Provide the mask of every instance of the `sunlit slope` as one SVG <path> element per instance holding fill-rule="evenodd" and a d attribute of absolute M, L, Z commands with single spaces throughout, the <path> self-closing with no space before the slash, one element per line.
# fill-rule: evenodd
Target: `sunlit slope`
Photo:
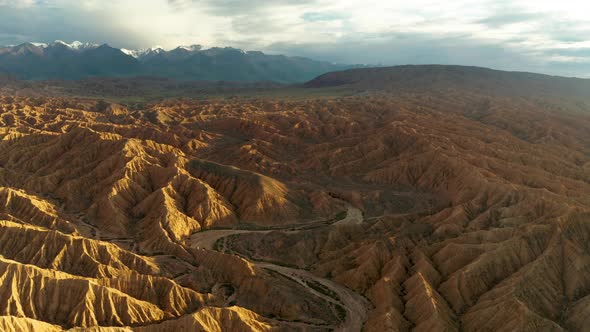
<path fill-rule="evenodd" d="M 590 315 L 590 111 L 582 99 L 556 90 L 551 97 L 490 93 L 457 85 L 446 91 L 364 92 L 358 96 L 290 101 L 267 98 L 185 99 L 129 106 L 65 97 L 26 97 L 4 94 L 0 99 L 0 327 L 8 331 L 58 331 L 73 328 L 102 328 L 106 331 L 281 330 L 323 331 L 361 324 L 366 331 L 584 330 Z M 193 242 L 211 235 L 216 241 Z"/>

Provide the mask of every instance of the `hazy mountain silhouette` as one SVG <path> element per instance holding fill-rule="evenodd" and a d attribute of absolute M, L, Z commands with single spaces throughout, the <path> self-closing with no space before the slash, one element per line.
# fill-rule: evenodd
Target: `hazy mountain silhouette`
<path fill-rule="evenodd" d="M 198 46 L 180 47 L 168 52 L 160 48 L 136 51 L 123 50 L 111 47 L 106 44 L 96 45 L 77 43 L 71 45 L 61 42 L 56 42 L 49 45 L 28 43 L 16 46 L 0 48 L 0 71 L 14 75 L 22 79 L 32 80 L 47 79 L 79 79 L 91 77 L 113 77 L 152 76 L 186 80 L 239 81 L 254 81 L 303 82 L 327 72 L 351 68 L 352 66 L 338 65 L 327 62 L 322 62 L 300 57 L 289 57 L 281 55 L 268 55 L 261 52 L 247 52 L 232 48 L 214 48 L 203 50 Z"/>

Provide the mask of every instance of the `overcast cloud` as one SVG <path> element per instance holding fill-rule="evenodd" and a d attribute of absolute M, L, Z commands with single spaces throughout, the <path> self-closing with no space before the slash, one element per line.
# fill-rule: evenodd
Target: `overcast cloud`
<path fill-rule="evenodd" d="M 159 45 L 169 49 L 179 45 L 231 46 L 245 49 L 304 56 L 336 62 L 392 65 L 413 63 L 418 64 L 431 63 L 477 65 L 501 69 L 531 71 L 570 76 L 590 77 L 590 2 L 583 1 L 515 0 L 456 0 L 447 2 L 427 0 L 400 1 L 394 0 L 133 0 L 110 1 L 90 0 L 0 0 L 0 45 L 16 44 L 28 41 L 49 42 L 59 39 L 69 42 L 76 40 L 109 44 L 116 47 L 143 48 Z"/>

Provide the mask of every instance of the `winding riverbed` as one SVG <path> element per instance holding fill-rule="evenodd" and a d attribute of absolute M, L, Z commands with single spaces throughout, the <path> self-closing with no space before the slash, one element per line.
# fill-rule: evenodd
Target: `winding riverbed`
<path fill-rule="evenodd" d="M 364 297 L 349 289 L 339 284 L 327 279 L 318 277 L 306 270 L 286 267 L 266 262 L 248 260 L 258 267 L 268 269 L 276 272 L 288 277 L 304 286 L 309 292 L 319 297 L 332 304 L 342 306 L 346 311 L 346 317 L 340 326 L 336 327 L 338 331 L 360 331 L 367 318 L 367 314 L 370 304 Z M 211 250 L 215 250 L 215 244 L 221 239 L 234 235 L 253 233 L 267 234 L 272 230 L 236 230 L 210 230 L 194 234 L 191 238 L 191 247 Z M 362 211 L 349 205 L 347 212 L 346 217 L 339 221 L 332 223 L 326 223 L 324 227 L 346 224 L 357 224 L 363 222 L 363 218 Z M 330 290 L 330 294 L 336 294 L 336 296 L 332 296 L 316 290 L 309 285 L 309 280 L 316 283 L 320 284 Z M 305 230 L 296 230 L 291 226 L 287 226 L 283 229 L 274 229 L 271 231 L 300 232 Z M 221 249 L 222 252 L 227 249 L 224 244 Z M 234 254 L 240 254 L 232 252 Z"/>

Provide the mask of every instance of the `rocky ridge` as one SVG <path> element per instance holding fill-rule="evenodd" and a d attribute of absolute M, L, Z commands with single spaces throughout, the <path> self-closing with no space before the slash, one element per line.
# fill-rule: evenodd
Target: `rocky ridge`
<path fill-rule="evenodd" d="M 10 331 L 57 331 L 70 328 L 94 328 L 105 331 L 248 330 L 315 330 L 346 329 L 352 312 L 340 295 L 352 293 L 367 300 L 362 324 L 365 331 L 581 330 L 588 323 L 590 207 L 590 116 L 582 101 L 491 94 L 470 90 L 444 92 L 364 93 L 358 96 L 296 100 L 260 98 L 161 101 L 134 108 L 82 98 L 2 96 L 0 100 L 0 309 L 0 327 Z M 195 239 L 227 231 L 209 246 L 199 246 Z"/>

